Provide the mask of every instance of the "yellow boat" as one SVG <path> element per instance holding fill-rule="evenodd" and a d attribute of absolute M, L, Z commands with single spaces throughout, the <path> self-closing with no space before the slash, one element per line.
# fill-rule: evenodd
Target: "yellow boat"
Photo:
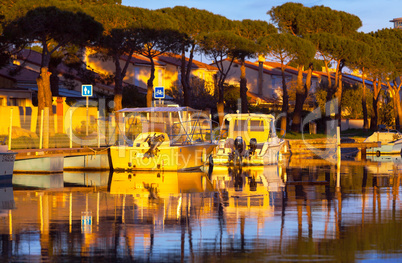
<path fill-rule="evenodd" d="M 203 166 L 216 145 L 213 141 L 211 119 L 201 111 L 192 109 L 188 107 L 154 107 L 150 108 L 128 108 L 118 111 L 124 115 L 124 120 L 123 133 L 125 142 L 123 145 L 113 146 L 109 149 L 111 163 L 113 170 L 153 170 L 176 171 L 197 170 Z"/>
<path fill-rule="evenodd" d="M 267 114 L 260 114 L 249 113 L 245 114 L 226 114 L 221 129 L 221 138 L 213 158 L 214 165 L 264 165 L 277 164 L 279 159 L 280 150 L 284 144 L 285 140 L 277 136 L 275 128 L 275 119 L 273 115 Z M 246 142 L 250 142 L 247 148 Z"/>

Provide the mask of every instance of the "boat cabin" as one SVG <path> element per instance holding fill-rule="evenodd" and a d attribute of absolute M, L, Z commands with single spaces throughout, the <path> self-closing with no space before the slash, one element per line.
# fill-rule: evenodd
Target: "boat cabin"
<path fill-rule="evenodd" d="M 154 107 L 150 108 L 126 108 L 119 111 L 119 112 L 123 113 L 125 139 L 129 144 L 138 143 L 141 139 L 146 139 L 149 135 L 154 136 L 158 135 L 164 144 L 169 143 L 171 145 L 178 144 L 195 143 L 209 141 L 212 139 L 211 132 L 212 127 L 209 117 L 199 110 L 197 110 L 187 107 Z"/>
<path fill-rule="evenodd" d="M 252 137 L 256 139 L 257 143 L 263 143 L 268 141 L 272 138 L 276 137 L 274 118 L 272 115 L 260 114 L 255 114 L 252 113 L 248 114 L 229 114 L 225 115 L 224 122 L 225 127 L 223 127 L 223 130 L 226 130 L 227 138 L 236 139 L 239 135 L 248 143 Z"/>

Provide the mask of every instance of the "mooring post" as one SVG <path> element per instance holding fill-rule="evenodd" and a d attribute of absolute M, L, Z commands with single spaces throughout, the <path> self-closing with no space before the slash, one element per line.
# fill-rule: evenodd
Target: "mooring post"
<path fill-rule="evenodd" d="M 341 147 L 340 132 L 340 128 L 338 125 L 337 130 L 337 178 L 336 187 L 339 188 L 340 186 L 340 176 L 341 158 Z"/>
<path fill-rule="evenodd" d="M 364 146 L 362 146 L 361 151 L 361 160 L 366 161 L 366 152 L 367 148 Z"/>
<path fill-rule="evenodd" d="M 10 111 L 10 124 L 9 131 L 8 146 L 8 150 L 11 150 L 12 136 L 12 129 L 13 113 L 13 108 L 11 108 Z"/>
<path fill-rule="evenodd" d="M 44 115 L 44 111 L 42 108 L 41 112 L 41 116 L 40 129 L 40 136 L 39 149 L 42 149 L 43 139 L 43 121 Z"/>
<path fill-rule="evenodd" d="M 70 148 L 72 148 L 72 113 L 71 106 L 69 110 L 70 124 L 70 129 L 69 133 L 70 131 L 70 137 L 69 135 L 70 139 Z"/>

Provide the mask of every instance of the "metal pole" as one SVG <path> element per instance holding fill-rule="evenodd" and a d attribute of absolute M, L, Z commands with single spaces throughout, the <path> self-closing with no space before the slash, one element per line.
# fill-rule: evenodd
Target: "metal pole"
<path fill-rule="evenodd" d="M 12 128 L 13 112 L 13 108 L 11 108 L 10 113 L 10 122 L 9 135 L 8 142 L 9 140 L 8 145 L 8 149 L 11 150 L 12 136 Z"/>
<path fill-rule="evenodd" d="M 97 112 L 97 127 L 98 143 L 98 148 L 100 148 L 100 128 L 99 124 L 100 126 L 99 115 L 99 109 Z"/>
<path fill-rule="evenodd" d="M 41 112 L 41 116 L 40 131 L 40 136 L 39 149 L 42 149 L 43 139 L 43 121 L 44 115 L 44 111 L 42 108 Z"/>
<path fill-rule="evenodd" d="M 89 102 L 89 98 L 90 97 L 86 96 L 86 136 L 88 136 L 88 132 L 89 120 L 89 110 L 88 106 Z"/>

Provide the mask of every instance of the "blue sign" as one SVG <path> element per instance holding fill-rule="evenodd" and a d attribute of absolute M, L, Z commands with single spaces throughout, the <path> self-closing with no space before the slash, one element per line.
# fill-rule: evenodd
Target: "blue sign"
<path fill-rule="evenodd" d="M 155 87 L 154 92 L 154 98 L 157 99 L 164 99 L 165 97 L 165 91 L 164 87 Z"/>
<path fill-rule="evenodd" d="M 82 96 L 87 96 L 85 97 L 93 96 L 93 86 L 91 85 L 82 85 L 82 91 L 81 89 Z"/>

